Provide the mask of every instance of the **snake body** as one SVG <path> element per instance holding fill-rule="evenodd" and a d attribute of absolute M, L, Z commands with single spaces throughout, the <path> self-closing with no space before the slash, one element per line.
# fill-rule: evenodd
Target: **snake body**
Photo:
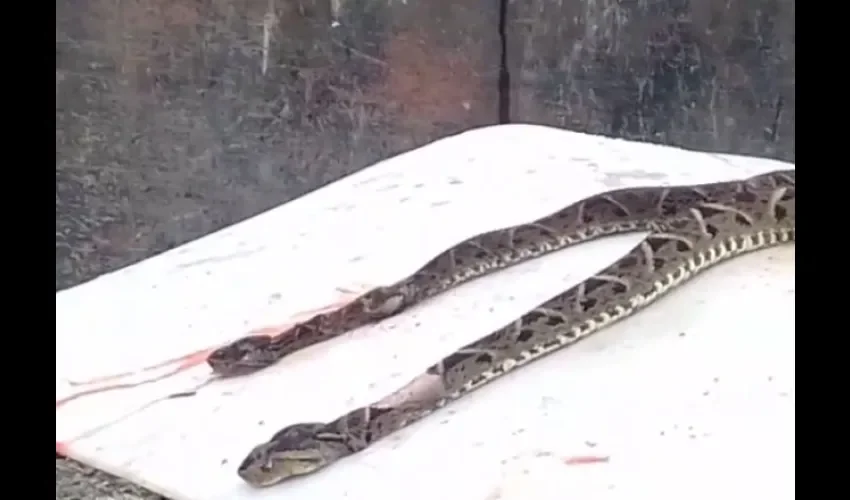
<path fill-rule="evenodd" d="M 710 199 L 728 187 L 721 183 L 685 188 L 659 188 L 655 187 L 623 189 L 591 197 L 532 222 L 481 234 L 465 240 L 440 254 L 411 275 L 390 286 L 376 287 L 350 303 L 331 312 L 319 314 L 275 337 L 264 335 L 246 336 L 212 352 L 206 360 L 215 373 L 225 377 L 246 375 L 272 365 L 288 354 L 340 335 L 354 329 L 400 313 L 414 305 L 468 281 L 572 245 L 611 235 L 650 230 L 654 221 L 673 217 L 682 207 Z"/>
<path fill-rule="evenodd" d="M 250 452 L 238 468 L 238 474 L 252 486 L 267 487 L 293 477 L 315 472 L 416 421 L 510 371 L 575 342 L 642 309 L 692 277 L 726 259 L 795 240 L 795 171 L 776 171 L 742 181 L 684 187 L 632 189 L 593 197 L 534 223 L 480 235 L 454 247 L 399 284 L 366 295 L 353 310 L 355 318 L 337 315 L 318 320 L 310 329 L 335 335 L 344 327 L 381 319 L 458 283 L 568 245 L 607 234 L 646 229 L 649 236 L 612 265 L 488 335 L 460 349 L 436 363 L 395 393 L 326 423 L 297 423 L 284 428 Z M 270 364 L 283 355 L 276 351 L 248 361 L 248 371 Z M 250 350 L 231 350 L 230 368 L 255 351 Z"/>

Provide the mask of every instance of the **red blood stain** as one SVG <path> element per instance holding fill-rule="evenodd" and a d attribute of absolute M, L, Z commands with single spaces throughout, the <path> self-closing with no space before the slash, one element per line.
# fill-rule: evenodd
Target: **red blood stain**
<path fill-rule="evenodd" d="M 175 368 L 159 376 L 153 378 L 131 383 L 117 383 L 80 392 L 56 402 L 57 409 L 67 403 L 84 396 L 112 390 L 131 388 L 161 380 L 193 367 L 204 363 L 211 352 L 217 348 L 208 348 L 132 371 L 98 377 L 82 381 L 68 381 L 71 386 L 78 387 L 113 381 L 135 375 L 160 369 L 175 364 Z M 360 296 L 363 292 L 339 289 L 347 297 L 333 305 L 301 313 L 296 318 L 312 318 L 319 314 L 335 310 L 351 302 L 356 296 Z M 297 319 L 293 322 L 274 326 L 258 328 L 251 331 L 247 335 L 267 335 L 271 337 L 287 334 L 300 319 Z"/>
<path fill-rule="evenodd" d="M 582 465 L 596 463 L 605 463 L 609 462 L 610 457 L 606 456 L 573 456 L 573 457 L 564 458 L 563 462 L 567 465 Z"/>
<path fill-rule="evenodd" d="M 65 457 L 69 456 L 68 455 L 68 444 L 60 441 L 61 442 L 56 442 L 56 454 Z"/>

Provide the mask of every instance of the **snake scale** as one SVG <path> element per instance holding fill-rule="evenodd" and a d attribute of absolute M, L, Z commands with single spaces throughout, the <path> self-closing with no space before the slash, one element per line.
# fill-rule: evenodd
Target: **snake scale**
<path fill-rule="evenodd" d="M 397 313 L 459 284 L 573 244 L 613 234 L 642 231 L 650 233 L 639 244 L 612 265 L 501 328 L 445 357 L 393 394 L 326 423 L 297 423 L 284 428 L 253 449 L 239 466 L 238 473 L 249 485 L 264 487 L 316 471 L 358 451 L 514 369 L 575 342 L 643 308 L 702 271 L 735 256 L 795 240 L 795 170 L 781 170 L 738 181 L 675 187 L 652 187 L 617 190 L 589 198 L 536 221 L 475 236 L 447 250 L 408 277 L 391 286 L 375 288 L 337 311 L 320 314 L 277 337 L 257 336 L 240 339 L 210 355 L 208 362 L 215 372 L 223 376 L 244 375 L 271 365 L 287 354 Z"/>

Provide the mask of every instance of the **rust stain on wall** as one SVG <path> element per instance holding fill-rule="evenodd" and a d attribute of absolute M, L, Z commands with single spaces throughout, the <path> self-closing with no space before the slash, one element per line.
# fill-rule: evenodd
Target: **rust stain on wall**
<path fill-rule="evenodd" d="M 425 132 L 440 123 L 469 123 L 471 117 L 488 115 L 490 110 L 481 109 L 487 104 L 492 85 L 492 79 L 479 73 L 476 67 L 481 59 L 480 44 L 474 46 L 470 45 L 457 49 L 441 46 L 427 32 L 420 30 L 402 32 L 390 38 L 383 47 L 383 57 L 387 64 L 386 77 L 381 84 L 368 89 L 367 93 L 373 98 L 382 100 L 395 109 L 397 115 L 402 117 L 404 125 Z"/>

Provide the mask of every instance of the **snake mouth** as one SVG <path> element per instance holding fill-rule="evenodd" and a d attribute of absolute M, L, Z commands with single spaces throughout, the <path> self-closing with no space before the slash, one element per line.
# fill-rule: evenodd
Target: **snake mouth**
<path fill-rule="evenodd" d="M 314 460 L 305 460 L 289 461 L 270 467 L 265 467 L 249 464 L 239 468 L 238 473 L 244 480 L 253 486 L 259 488 L 269 487 L 290 479 L 309 474 L 321 468 L 326 463 L 320 459 Z"/>
<path fill-rule="evenodd" d="M 222 377 L 228 378 L 233 377 L 237 377 L 251 374 L 261 369 L 263 367 L 255 367 L 245 362 L 245 360 L 233 360 L 208 358 L 207 363 L 212 369 L 214 373 Z"/>
<path fill-rule="evenodd" d="M 256 475 L 240 471 L 239 474 L 246 483 L 256 488 L 265 488 L 273 486 L 283 481 L 286 478 L 277 476 L 261 474 Z"/>
<path fill-rule="evenodd" d="M 245 368 L 244 361 L 240 358 L 230 358 L 224 354 L 219 353 L 216 351 L 207 357 L 206 362 L 215 373 L 220 376 L 225 377 L 237 376 L 250 373 L 251 372 Z"/>

